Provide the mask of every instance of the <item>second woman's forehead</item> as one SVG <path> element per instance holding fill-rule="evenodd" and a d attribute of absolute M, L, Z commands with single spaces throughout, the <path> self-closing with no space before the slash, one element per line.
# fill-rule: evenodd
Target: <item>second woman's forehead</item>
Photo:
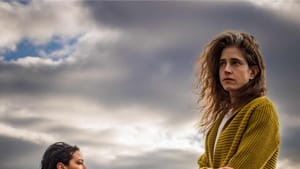
<path fill-rule="evenodd" d="M 72 156 L 72 158 L 76 160 L 79 159 L 83 159 L 82 155 L 81 155 L 80 151 L 75 151 Z"/>

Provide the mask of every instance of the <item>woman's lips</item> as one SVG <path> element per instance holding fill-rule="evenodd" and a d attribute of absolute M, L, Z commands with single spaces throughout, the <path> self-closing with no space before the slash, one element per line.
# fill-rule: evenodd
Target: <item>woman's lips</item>
<path fill-rule="evenodd" d="M 235 80 L 232 78 L 224 78 L 223 81 L 227 82 L 231 82 Z"/>

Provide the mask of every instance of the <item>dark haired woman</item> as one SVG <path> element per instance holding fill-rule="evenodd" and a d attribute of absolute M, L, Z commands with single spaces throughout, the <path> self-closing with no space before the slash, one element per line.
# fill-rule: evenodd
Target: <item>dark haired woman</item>
<path fill-rule="evenodd" d="M 56 142 L 48 147 L 43 156 L 43 158 L 41 162 L 41 169 L 87 169 L 86 164 L 85 166 L 84 160 L 82 156 L 78 147 L 69 145 L 67 143 L 61 142 Z"/>

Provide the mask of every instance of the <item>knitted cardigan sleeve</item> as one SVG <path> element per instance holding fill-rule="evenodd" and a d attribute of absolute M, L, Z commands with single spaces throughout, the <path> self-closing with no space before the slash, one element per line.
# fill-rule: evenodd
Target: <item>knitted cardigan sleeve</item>
<path fill-rule="evenodd" d="M 227 166 L 236 169 L 259 169 L 263 168 L 266 163 L 270 160 L 272 155 L 278 151 L 280 142 L 279 129 L 279 124 L 277 114 L 271 102 L 266 104 L 259 105 L 254 111 L 251 116 L 248 122 L 248 126 L 242 138 L 241 143 L 236 153 L 230 160 Z"/>

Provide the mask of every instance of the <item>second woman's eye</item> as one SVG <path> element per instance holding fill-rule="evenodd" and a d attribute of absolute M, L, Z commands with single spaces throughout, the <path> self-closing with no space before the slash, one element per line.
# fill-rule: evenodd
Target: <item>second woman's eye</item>
<path fill-rule="evenodd" d="M 79 161 L 75 162 L 79 165 L 83 165 L 83 162 Z"/>

